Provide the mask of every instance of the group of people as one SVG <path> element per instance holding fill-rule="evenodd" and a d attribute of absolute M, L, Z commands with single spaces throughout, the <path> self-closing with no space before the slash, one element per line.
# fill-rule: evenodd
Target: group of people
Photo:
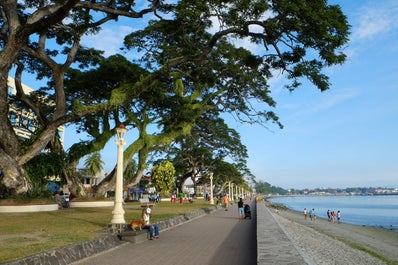
<path fill-rule="evenodd" d="M 247 217 L 251 219 L 251 212 L 250 207 L 248 204 L 244 204 L 244 202 L 242 198 L 239 198 L 237 205 L 238 207 L 238 219 L 244 219 Z M 227 211 L 229 206 L 229 195 L 225 193 L 222 199 L 223 206 L 225 209 L 225 211 Z"/>
<path fill-rule="evenodd" d="M 328 208 L 327 213 L 327 217 L 329 222 L 336 223 L 340 223 L 341 215 L 341 213 L 339 209 L 337 212 L 334 211 L 330 211 Z M 304 208 L 303 212 L 304 218 L 305 220 L 309 216 L 311 220 L 315 220 L 316 219 L 315 210 L 314 208 L 309 211 L 308 212 L 306 208 Z"/>
<path fill-rule="evenodd" d="M 194 193 L 190 193 L 189 195 L 183 192 L 180 192 L 178 195 L 178 200 L 181 205 L 184 202 L 188 202 L 192 203 L 194 201 L 195 195 Z M 173 192 L 171 196 L 171 202 L 177 202 L 177 196 L 175 192 Z"/>
<path fill-rule="evenodd" d="M 148 229 L 149 231 L 149 239 L 151 240 L 155 240 L 159 238 L 159 228 L 157 224 L 153 224 L 150 222 L 151 212 L 152 212 L 151 208 L 147 207 L 148 208 L 144 209 L 143 208 L 141 221 L 143 226 L 141 227 L 144 229 Z M 238 205 L 238 218 L 242 220 L 245 216 L 244 207 L 245 206 L 242 198 L 239 198 Z M 228 210 L 229 204 L 229 197 L 226 193 L 223 197 L 223 205 L 226 211 Z"/>
<path fill-rule="evenodd" d="M 307 219 L 308 215 L 309 216 L 311 221 L 316 220 L 315 209 L 313 208 L 309 211 L 308 212 L 306 208 L 305 207 L 303 211 L 304 219 Z"/>
<path fill-rule="evenodd" d="M 72 193 L 63 194 L 65 193 L 61 190 L 58 190 L 54 195 L 54 199 L 55 201 L 58 205 L 58 209 L 69 208 L 70 205 L 69 202 L 73 197 Z"/>
<path fill-rule="evenodd" d="M 328 221 L 332 223 L 340 223 L 341 215 L 341 213 L 339 209 L 337 212 L 333 211 L 330 211 L 328 208 L 327 213 Z"/>
<path fill-rule="evenodd" d="M 250 218 L 251 220 L 251 213 L 250 206 L 248 204 L 244 204 L 243 199 L 241 198 L 239 198 L 238 203 L 238 219 L 243 219 Z"/>
<path fill-rule="evenodd" d="M 161 200 L 160 193 L 154 193 L 149 195 L 149 200 L 153 202 L 161 202 Z"/>

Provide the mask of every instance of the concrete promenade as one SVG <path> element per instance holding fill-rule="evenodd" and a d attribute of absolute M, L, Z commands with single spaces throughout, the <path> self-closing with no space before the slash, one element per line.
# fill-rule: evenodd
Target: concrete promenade
<path fill-rule="evenodd" d="M 230 206 L 228 212 L 220 208 L 212 213 L 203 216 L 183 224 L 161 232 L 160 239 L 154 240 L 150 240 L 136 244 L 127 243 L 95 256 L 93 256 L 72 264 L 119 265 L 133 264 L 146 265 L 197 265 L 212 264 L 216 265 L 229 264 L 245 264 L 247 265 L 256 264 L 257 260 L 256 237 L 256 223 L 255 218 L 249 219 L 238 219 L 237 212 L 237 204 Z"/>
<path fill-rule="evenodd" d="M 119 240 L 116 236 L 106 235 L 87 241 L 62 247 L 57 249 L 31 256 L 5 264 L 14 265 L 63 265 L 67 264 L 120 265 L 132 264 L 147 265 L 230 265 L 279 264 L 283 265 L 288 264 L 296 265 L 307 264 L 294 245 L 287 237 L 283 230 L 275 219 L 275 214 L 262 202 L 256 203 L 254 199 L 249 202 L 252 212 L 252 219 L 238 219 L 237 204 L 230 205 L 228 212 L 218 206 L 207 212 L 201 211 L 159 222 L 161 229 L 160 240 L 146 240 L 142 238 L 140 243 L 132 243 Z"/>
<path fill-rule="evenodd" d="M 183 224 L 161 232 L 160 239 L 151 241 L 149 240 L 138 244 L 126 243 L 117 247 L 91 257 L 79 261 L 72 264 L 115 265 L 135 264 L 144 265 L 221 265 L 226 264 L 243 265 L 266 264 L 306 264 L 294 246 L 286 236 L 263 203 L 256 204 L 254 200 L 250 202 L 252 213 L 252 219 L 237 219 L 237 204 L 230 206 L 229 211 L 218 209 L 212 213 Z"/>

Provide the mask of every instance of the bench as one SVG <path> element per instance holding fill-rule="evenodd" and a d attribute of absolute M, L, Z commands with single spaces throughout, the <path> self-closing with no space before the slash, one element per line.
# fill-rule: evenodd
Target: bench
<path fill-rule="evenodd" d="M 140 201 L 140 207 L 143 208 L 153 208 L 154 206 L 154 205 L 152 202 L 151 204 L 149 198 L 142 198 L 138 200 Z"/>
<path fill-rule="evenodd" d="M 127 241 L 133 243 L 138 243 L 143 242 L 148 240 L 149 236 L 149 230 L 147 229 L 141 229 L 143 230 L 132 231 L 134 230 L 129 230 L 118 233 L 117 237 L 122 241 Z"/>

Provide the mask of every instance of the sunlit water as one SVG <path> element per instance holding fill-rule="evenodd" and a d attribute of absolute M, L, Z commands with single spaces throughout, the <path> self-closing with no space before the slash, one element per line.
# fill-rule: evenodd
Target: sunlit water
<path fill-rule="evenodd" d="M 388 195 L 384 196 L 303 196 L 281 197 L 276 197 L 269 199 L 273 202 L 281 203 L 293 210 L 302 212 L 305 207 L 308 211 L 314 207 L 317 217 L 327 218 L 327 210 L 338 212 L 339 209 L 341 213 L 341 221 L 347 223 L 359 225 L 379 227 L 398 231 L 398 195 Z"/>

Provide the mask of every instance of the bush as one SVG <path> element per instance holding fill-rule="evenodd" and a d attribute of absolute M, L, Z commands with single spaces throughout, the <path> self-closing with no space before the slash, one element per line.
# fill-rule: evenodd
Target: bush
<path fill-rule="evenodd" d="M 14 195 L 13 198 L 17 203 L 29 203 L 33 201 L 49 202 L 53 200 L 52 197 L 52 192 L 43 187 L 33 187 L 26 192 L 27 193 L 23 193 L 16 195 Z"/>

